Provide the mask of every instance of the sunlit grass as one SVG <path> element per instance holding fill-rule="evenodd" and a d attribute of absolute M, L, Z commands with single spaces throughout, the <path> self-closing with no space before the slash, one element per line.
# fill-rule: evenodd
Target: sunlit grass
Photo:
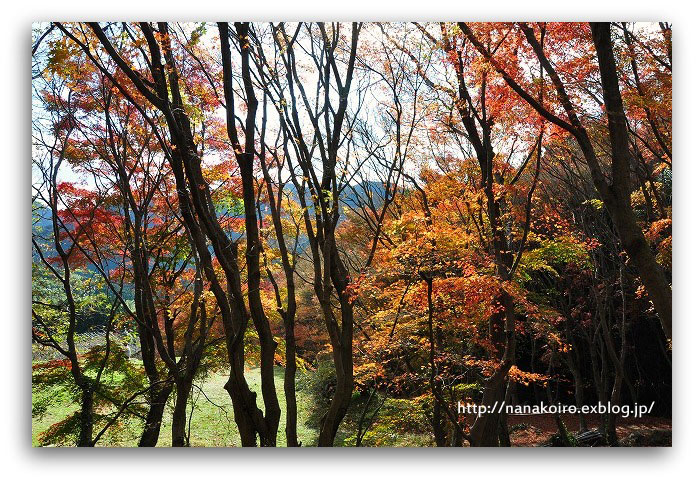
<path fill-rule="evenodd" d="M 193 415 L 191 420 L 190 441 L 191 446 L 240 446 L 240 439 L 233 417 L 232 405 L 228 393 L 223 389 L 227 378 L 227 373 L 214 373 L 201 382 L 197 382 L 191 397 L 193 404 Z M 71 402 L 69 396 L 58 388 L 51 391 L 42 393 L 34 396 L 56 396 L 44 416 L 32 418 L 32 445 L 39 446 L 38 435 L 52 425 L 60 421 L 80 407 Z M 318 430 L 305 424 L 310 417 L 313 404 L 309 396 L 303 396 L 301 389 L 297 395 L 298 407 L 298 438 L 305 445 L 313 445 L 318 434 Z M 111 431 L 100 441 L 99 446 L 136 446 L 141 429 L 140 423 L 132 421 L 128 424 Z M 286 446 L 285 425 L 285 396 L 283 390 L 283 368 L 275 367 L 275 383 L 282 412 L 278 434 L 278 446 Z M 158 446 L 171 446 L 171 419 L 173 404 L 171 399 L 164 417 L 159 439 Z M 260 393 L 260 369 L 254 368 L 248 370 L 246 374 L 247 380 L 252 390 Z M 257 400 L 259 407 L 263 408 L 263 400 L 259 394 Z"/>
<path fill-rule="evenodd" d="M 190 423 L 190 446 L 195 447 L 228 447 L 241 445 L 239 434 L 235 425 L 230 397 L 224 387 L 228 375 L 222 372 L 209 375 L 205 380 L 196 382 L 192 395 L 193 413 Z M 363 445 L 426 446 L 432 444 L 431 435 L 413 429 L 409 430 L 408 422 L 391 407 L 392 402 L 388 401 L 363 441 Z M 321 417 L 328 404 L 328 400 L 317 400 L 305 383 L 298 381 L 303 376 L 312 376 L 313 373 L 298 374 L 297 393 L 298 415 L 298 438 L 304 447 L 316 445 Z M 79 408 L 60 387 L 34 394 L 34 401 L 43 396 L 50 396 L 54 398 L 43 417 L 34 417 L 32 421 L 32 445 L 39 446 L 39 434 L 55 423 L 60 421 Z M 141 421 L 133 419 L 111 430 L 99 441 L 98 446 L 135 447 L 142 429 Z M 364 400 L 357 396 L 352 404 L 337 434 L 335 445 L 353 446 L 358 422 L 364 406 Z M 281 417 L 277 437 L 277 446 L 286 446 L 285 425 L 286 421 L 285 396 L 283 389 L 283 367 L 275 367 L 275 383 L 281 410 Z M 173 394 L 165 413 L 158 443 L 159 447 L 171 446 L 171 428 L 173 401 Z M 251 390 L 261 393 L 260 369 L 252 368 L 245 373 Z M 263 410 L 263 399 L 259 393 L 256 401 Z M 192 408 L 189 403 L 189 415 Z"/>

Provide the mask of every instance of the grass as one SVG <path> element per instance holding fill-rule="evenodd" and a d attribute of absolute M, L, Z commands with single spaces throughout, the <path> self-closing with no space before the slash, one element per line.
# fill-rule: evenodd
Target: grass
<path fill-rule="evenodd" d="M 228 378 L 224 372 L 211 375 L 195 387 L 191 398 L 193 405 L 193 414 L 191 420 L 191 446 L 240 446 L 240 440 L 233 418 L 233 412 L 230 397 L 223 387 Z M 43 416 L 32 418 L 32 445 L 39 446 L 38 436 L 51 425 L 62 420 L 78 408 L 77 404 L 71 402 L 67 394 L 57 388 L 40 396 L 52 396 L 51 405 Z M 136 446 L 141 428 L 140 423 L 133 421 L 118 429 L 109 431 L 98 445 L 129 447 Z M 306 396 L 298 396 L 298 437 L 305 445 L 313 444 L 318 434 L 317 430 L 306 425 L 303 421 L 311 417 L 311 400 Z M 282 410 L 277 445 L 282 446 L 286 445 L 284 428 L 285 424 L 285 396 L 283 390 L 283 369 L 278 366 L 275 370 L 275 381 L 278 398 Z M 173 407 L 171 400 L 164 417 L 159 439 L 158 446 L 171 446 L 171 416 Z M 260 392 L 260 369 L 251 369 L 246 373 L 247 380 L 252 390 Z M 263 407 L 261 396 L 258 396 L 259 407 Z M 38 397 L 34 397 L 34 402 L 39 401 Z"/>
<path fill-rule="evenodd" d="M 241 446 L 240 439 L 233 418 L 233 413 L 230 398 L 223 386 L 227 380 L 227 373 L 217 373 L 211 375 L 202 382 L 197 384 L 200 389 L 194 388 L 191 398 L 193 405 L 193 415 L 191 419 L 191 446 Z M 34 402 L 40 401 L 40 397 L 52 396 L 51 404 L 43 416 L 32 418 L 32 445 L 39 446 L 38 435 L 55 423 L 60 421 L 78 409 L 78 405 L 71 402 L 68 395 L 58 388 L 33 397 Z M 312 415 L 313 402 L 309 396 L 303 396 L 298 390 L 298 438 L 305 446 L 314 444 L 319 433 L 317 429 L 306 424 Z M 110 430 L 98 445 L 127 447 L 136 446 L 141 428 L 140 423 L 133 421 L 116 430 Z M 282 412 L 278 434 L 278 446 L 286 446 L 285 428 L 285 396 L 283 390 L 283 368 L 275 367 L 275 383 Z M 173 407 L 171 400 L 164 417 L 159 439 L 158 446 L 171 446 L 171 416 Z M 254 368 L 247 371 L 246 376 L 251 389 L 260 393 L 261 388 L 260 369 Z M 261 409 L 263 401 L 260 394 L 257 399 Z"/>
<path fill-rule="evenodd" d="M 39 446 L 39 434 L 44 431 L 50 426 L 64 419 L 78 408 L 77 404 L 72 403 L 67 393 L 58 388 L 52 388 L 48 393 L 43 393 L 39 396 L 35 393 L 32 394 L 32 404 L 36 403 L 40 399 L 48 396 L 52 397 L 50 406 L 42 417 L 34 416 L 32 418 L 32 446 Z"/>
<path fill-rule="evenodd" d="M 194 388 L 189 405 L 189 415 L 193 404 L 193 414 L 190 421 L 190 446 L 195 447 L 229 447 L 242 445 L 233 417 L 231 401 L 224 387 L 227 377 L 227 373 L 216 373 L 197 383 L 198 388 Z M 391 412 L 392 400 L 388 400 L 382 412 L 364 440 L 363 445 L 424 446 L 432 444 L 431 436 L 418 429 L 410 429 L 409 424 L 398 412 Z M 315 373 L 298 374 L 297 390 L 298 424 L 298 438 L 304 446 L 316 446 L 321 416 L 328 406 L 328 401 L 317 396 L 308 381 Z M 59 387 L 33 394 L 33 402 L 38 403 L 51 396 L 49 406 L 43 415 L 32 417 L 32 445 L 39 446 L 39 434 L 77 410 L 79 406 L 71 401 L 70 396 Z M 133 419 L 114 429 L 110 429 L 100 441 L 97 446 L 136 447 L 142 428 L 141 421 Z M 358 423 L 365 401 L 356 395 L 336 437 L 336 445 L 353 446 Z M 275 367 L 275 383 L 281 410 L 281 416 L 277 439 L 277 446 L 286 446 L 285 425 L 285 397 L 283 389 L 283 367 Z M 164 416 L 158 446 L 171 446 L 171 419 L 173 407 L 172 396 Z M 251 389 L 258 393 L 257 402 L 262 409 L 260 369 L 252 368 L 245 373 Z"/>
<path fill-rule="evenodd" d="M 223 387 L 227 379 L 227 373 L 215 373 L 197 384 L 201 389 L 195 388 L 190 400 L 193 405 L 190 445 L 196 447 L 229 447 L 241 445 L 233 415 L 230 397 Z M 363 440 L 363 446 L 430 446 L 434 444 L 430 428 L 423 415 L 425 408 L 414 400 L 389 398 L 385 399 L 379 393 L 372 401 L 367 412 L 370 419 L 376 405 L 381 407 Z M 319 370 L 314 372 L 298 373 L 297 383 L 298 425 L 298 437 L 303 446 L 316 446 L 321 417 L 328 407 L 328 399 L 320 393 L 331 372 Z M 39 435 L 51 426 L 65 419 L 79 408 L 65 387 L 55 387 L 33 392 L 32 405 L 45 410 L 41 416 L 35 415 L 32 420 L 32 446 L 39 446 Z M 518 445 L 537 445 L 547 440 L 556 428 L 551 416 L 543 418 L 544 429 L 537 429 L 541 424 L 541 417 L 531 424 L 531 418 L 520 424 L 513 423 L 510 430 Z M 367 396 L 356 392 L 335 439 L 335 446 L 354 446 L 359 420 L 364 410 Z M 131 418 L 132 420 L 108 431 L 97 446 L 136 447 L 142 428 L 142 421 Z M 283 367 L 275 367 L 275 381 L 281 412 L 277 441 L 278 446 L 286 446 L 285 427 L 285 396 L 283 390 Z M 172 396 L 164 416 L 158 446 L 162 447 L 171 446 Z M 260 393 L 260 371 L 257 367 L 246 371 L 247 381 L 253 391 Z M 653 418 L 650 422 L 645 418 L 645 432 L 656 429 L 671 430 L 671 422 Z M 639 430 L 634 426 L 620 428 L 624 436 L 630 431 Z M 257 401 L 262 409 L 262 399 L 259 393 Z M 578 422 L 574 417 L 567 421 Z"/>

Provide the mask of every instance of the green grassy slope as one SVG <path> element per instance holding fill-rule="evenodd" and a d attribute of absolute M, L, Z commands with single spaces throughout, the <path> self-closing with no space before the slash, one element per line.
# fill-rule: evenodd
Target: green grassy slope
<path fill-rule="evenodd" d="M 201 389 L 193 388 L 194 409 L 191 424 L 191 446 L 240 446 L 240 441 L 234 422 L 231 402 L 228 394 L 223 388 L 228 376 L 222 372 L 208 377 L 202 384 L 198 384 Z M 42 418 L 32 418 L 32 444 L 38 446 L 38 434 L 76 410 L 78 406 L 70 402 L 67 396 L 63 396 L 58 392 L 53 392 L 57 397 Z M 317 430 L 306 425 L 305 421 L 310 418 L 312 403 L 311 398 L 301 395 L 301 390 L 298 394 L 298 436 L 305 446 L 313 444 L 318 434 Z M 104 446 L 136 446 L 141 427 L 134 422 L 129 426 L 125 426 L 116 433 L 107 436 L 98 444 Z M 275 382 L 282 411 L 278 436 L 278 446 L 285 446 L 286 442 L 284 429 L 285 423 L 285 398 L 283 390 L 283 369 L 277 366 L 275 374 Z M 171 407 L 171 403 L 166 412 L 158 446 L 171 446 Z M 250 369 L 246 376 L 252 390 L 260 393 L 260 369 Z M 259 405 L 262 408 L 262 398 L 258 395 Z"/>
<path fill-rule="evenodd" d="M 228 393 L 224 389 L 227 373 L 212 374 L 195 388 L 191 398 L 194 404 L 190 430 L 191 434 L 190 444 L 194 447 L 211 447 L 240 446 L 240 440 L 234 420 L 232 406 Z M 388 400 L 381 409 L 362 445 L 395 446 L 426 446 L 432 444 L 431 437 L 422 426 L 417 428 L 415 423 L 405 415 L 409 409 L 402 405 L 406 401 Z M 320 419 L 328 404 L 326 399 L 318 399 L 306 382 L 314 373 L 298 374 L 297 392 L 298 414 L 298 437 L 303 446 L 316 446 Z M 39 402 L 42 396 L 54 396 L 45 414 L 32 419 L 32 445 L 39 446 L 39 434 L 55 423 L 62 420 L 78 408 L 66 393 L 55 390 L 34 395 L 33 402 Z M 111 430 L 99 441 L 98 446 L 136 447 L 142 427 L 140 422 L 134 420 L 127 424 Z M 364 407 L 364 399 L 356 395 L 336 437 L 336 445 L 354 446 L 358 423 Z M 283 390 L 283 367 L 275 367 L 275 383 L 281 409 L 281 416 L 277 442 L 277 446 L 286 446 L 285 427 L 285 396 Z M 171 416 L 173 405 L 170 397 L 170 404 L 165 414 L 158 445 L 165 447 L 171 445 Z M 254 368 L 246 372 L 247 380 L 252 390 L 261 393 L 260 369 Z M 261 409 L 263 401 L 259 393 L 257 401 Z"/>

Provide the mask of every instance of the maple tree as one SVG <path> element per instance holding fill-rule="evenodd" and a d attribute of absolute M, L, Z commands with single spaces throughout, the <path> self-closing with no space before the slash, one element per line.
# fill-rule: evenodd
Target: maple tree
<path fill-rule="evenodd" d="M 166 23 L 55 23 L 36 33 L 33 51 L 33 215 L 33 343 L 53 352 L 51 361 L 34 364 L 35 386 L 69 385 L 80 410 L 44 433 L 46 444 L 74 436 L 80 446 L 94 446 L 132 421 L 140 423 L 139 446 L 156 446 L 165 420 L 171 416 L 172 445 L 189 446 L 195 384 L 210 372 L 227 371 L 225 386 L 242 446 L 276 446 L 281 428 L 288 446 L 383 443 L 382 431 L 402 411 L 439 446 L 510 446 L 514 439 L 505 412 L 465 415 L 457 411 L 458 401 L 487 404 L 565 401 L 576 404 L 656 400 L 668 414 L 671 388 L 671 28 L 669 24 L 592 23 Z M 300 439 L 299 385 L 307 375 L 320 384 L 316 439 Z M 616 413 L 604 414 L 599 429 L 606 444 L 618 444 Z M 574 444 L 563 417 L 554 417 L 562 445 Z M 83 350 L 80 337 L 98 328 L 101 343 Z M 260 397 L 248 379 L 250 365 L 260 369 Z M 274 375 L 279 366 L 283 369 L 282 404 Z M 137 341 L 138 360 L 128 357 L 129 339 Z M 581 430 L 589 427 L 590 418 L 579 415 Z"/>

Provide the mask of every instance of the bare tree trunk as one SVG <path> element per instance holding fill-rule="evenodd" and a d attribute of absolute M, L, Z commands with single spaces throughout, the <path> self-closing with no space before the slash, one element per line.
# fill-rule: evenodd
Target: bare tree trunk
<path fill-rule="evenodd" d="M 580 371 L 576 368 L 571 370 L 573 378 L 574 386 L 574 394 L 576 405 L 578 408 L 579 428 L 580 432 L 584 432 L 588 430 L 587 426 L 587 422 L 584 414 L 580 410 L 582 407 L 584 402 L 583 389 L 582 385 L 583 381 Z"/>
<path fill-rule="evenodd" d="M 662 324 L 666 336 L 670 343 L 672 336 L 672 291 L 662 268 L 657 262 L 638 224 L 630 202 L 631 187 L 629 162 L 630 158 L 629 142 L 623 103 L 620 92 L 617 72 L 611 40 L 610 23 L 591 23 L 593 41 L 596 48 L 608 120 L 612 154 L 612 183 L 609 187 L 608 198 L 604 199 L 618 232 L 621 243 L 638 271 Z"/>
<path fill-rule="evenodd" d="M 340 338 L 338 343 L 333 342 L 333 357 L 336 370 L 337 386 L 329 408 L 322 422 L 318 444 L 321 447 L 333 446 L 336 434 L 350 404 L 353 388 L 353 367 L 352 350 L 353 328 L 353 307 L 345 292 L 339 295 L 341 310 L 341 317 Z"/>
<path fill-rule="evenodd" d="M 571 351 L 564 353 L 564 357 L 573 378 L 575 403 L 578 409 L 579 431 L 584 432 L 588 430 L 585 416 L 581 411 L 584 401 L 584 396 L 583 379 L 579 364 L 581 356 L 579 352 L 580 347 L 572 333 L 569 325 L 569 321 L 566 321 L 566 336 L 572 347 Z"/>
<path fill-rule="evenodd" d="M 244 359 L 242 350 L 228 348 L 228 355 L 230 362 L 230 375 L 224 387 L 230 396 L 233 405 L 234 419 L 239 431 L 242 445 L 246 447 L 256 446 L 257 434 L 257 422 L 254 417 L 263 417 L 256 405 L 256 394 L 250 390 L 244 376 Z"/>
<path fill-rule="evenodd" d="M 508 415 L 506 411 L 502 411 L 499 420 L 499 432 L 498 434 L 500 446 L 505 447 L 511 447 L 510 434 L 508 424 Z M 514 384 L 513 381 L 508 380 L 506 390 L 505 399 L 506 405 L 509 405 L 512 397 L 512 392 L 514 388 Z"/>
<path fill-rule="evenodd" d="M 499 330 L 503 331 L 504 340 L 502 346 L 498 343 L 498 352 L 503 351 L 499 358 L 501 362 L 492 375 L 485 381 L 482 405 L 492 410 L 494 406 L 500 407 L 506 397 L 506 382 L 508 373 L 514 362 L 516 346 L 515 339 L 515 322 L 514 303 L 512 298 L 507 292 L 503 291 L 500 300 L 504 308 L 504 317 L 496 315 L 497 319 L 493 319 L 492 329 L 494 333 Z M 500 414 L 497 410 L 492 412 L 487 412 L 477 417 L 471 428 L 470 442 L 472 446 L 480 447 L 487 446 L 499 446 L 499 440 L 498 436 L 500 419 Z M 498 325 L 503 322 L 503 326 Z"/>
<path fill-rule="evenodd" d="M 294 313 L 291 319 L 287 312 L 284 320 L 285 334 L 285 342 L 286 346 L 285 353 L 286 363 L 284 377 L 284 391 L 286 398 L 286 428 L 285 428 L 287 444 L 288 447 L 295 447 L 299 446 L 297 435 L 297 406 L 295 380 L 297 367 L 296 352 L 296 343 L 294 333 Z"/>
<path fill-rule="evenodd" d="M 153 447 L 157 445 L 161 427 L 163 416 L 167 401 L 173 388 L 172 383 L 166 383 L 159 389 L 155 389 L 151 394 L 149 400 L 149 405 L 145 423 L 138 445 L 140 447 Z"/>
<path fill-rule="evenodd" d="M 78 443 L 78 447 L 93 447 L 93 408 L 94 401 L 93 392 L 88 384 L 81 386 L 82 390 L 80 408 L 80 427 Z"/>
<path fill-rule="evenodd" d="M 430 387 L 433 397 L 433 406 L 431 422 L 437 447 L 447 446 L 447 441 L 444 420 L 443 407 L 441 403 L 442 396 L 439 382 L 437 378 L 438 372 L 435 355 L 437 349 L 433 325 L 433 279 L 427 275 L 423 275 L 427 288 L 428 310 L 427 318 L 428 322 L 429 353 L 430 373 L 429 379 Z"/>
<path fill-rule="evenodd" d="M 181 380 L 176 383 L 176 399 L 173 413 L 172 424 L 172 446 L 177 447 L 188 446 L 186 435 L 187 406 L 192 383 L 187 380 Z"/>
<path fill-rule="evenodd" d="M 223 67 L 224 91 L 226 102 L 228 136 L 233 145 L 242 181 L 242 192 L 245 215 L 247 276 L 249 309 L 251 317 L 259 338 L 261 353 L 260 367 L 261 371 L 261 388 L 265 409 L 265 435 L 261 437 L 261 444 L 265 446 L 275 446 L 280 416 L 280 408 L 275 387 L 274 365 L 275 351 L 277 344 L 273 338 L 268 319 L 265 314 L 260 295 L 260 261 L 261 245 L 256 214 L 256 197 L 254 189 L 254 171 L 256 114 L 258 103 L 252 83 L 249 59 L 251 44 L 248 22 L 236 22 L 235 26 L 241 52 L 241 71 L 246 97 L 247 116 L 244 131 L 245 140 L 243 150 L 236 130 L 234 106 L 234 92 L 232 88 L 232 77 L 228 25 L 222 21 L 219 26 Z"/>
<path fill-rule="evenodd" d="M 260 295 L 260 254 L 261 250 L 256 213 L 256 199 L 253 182 L 253 156 L 249 155 L 244 161 L 239 160 L 240 171 L 242 177 L 243 195 L 247 244 L 246 249 L 248 295 L 251 317 L 259 337 L 261 356 L 260 362 L 261 378 L 261 389 L 265 407 L 265 420 L 267 427 L 267 437 L 261 444 L 268 446 L 275 446 L 280 417 L 280 408 L 276 392 L 274 368 L 277 343 L 273 337 L 268 320 L 264 311 Z"/>

